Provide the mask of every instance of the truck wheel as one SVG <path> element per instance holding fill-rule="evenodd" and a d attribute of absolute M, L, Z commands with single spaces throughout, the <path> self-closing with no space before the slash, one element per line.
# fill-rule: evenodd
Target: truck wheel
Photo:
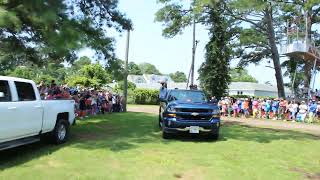
<path fill-rule="evenodd" d="M 159 116 L 158 122 L 159 128 L 162 128 L 163 124 L 162 123 L 162 119 L 160 113 Z"/>
<path fill-rule="evenodd" d="M 53 142 L 56 144 L 61 144 L 66 142 L 69 136 L 69 123 L 67 121 L 63 120 L 58 120 L 52 133 Z"/>
<path fill-rule="evenodd" d="M 166 131 L 162 131 L 162 138 L 165 139 L 171 139 L 172 137 L 173 136 L 169 133 L 164 132 Z"/>
<path fill-rule="evenodd" d="M 219 138 L 219 133 L 215 134 L 211 134 L 209 135 L 209 139 L 214 140 L 218 140 Z"/>

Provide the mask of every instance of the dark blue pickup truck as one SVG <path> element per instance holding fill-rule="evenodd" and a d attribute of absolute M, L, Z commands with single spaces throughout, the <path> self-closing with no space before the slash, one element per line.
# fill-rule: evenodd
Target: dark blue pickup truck
<path fill-rule="evenodd" d="M 193 134 L 207 134 L 209 138 L 217 140 L 219 138 L 220 118 L 220 112 L 219 107 L 215 104 L 208 101 L 205 94 L 201 91 L 197 90 L 183 90 L 175 89 L 173 90 L 168 90 L 164 98 L 160 98 L 159 121 L 159 126 L 162 128 L 163 138 L 167 139 L 171 137 L 172 134 L 180 132 L 187 132 Z"/>

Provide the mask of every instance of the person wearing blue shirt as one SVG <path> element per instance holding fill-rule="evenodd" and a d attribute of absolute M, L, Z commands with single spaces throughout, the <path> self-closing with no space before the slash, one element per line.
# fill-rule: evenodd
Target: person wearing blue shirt
<path fill-rule="evenodd" d="M 308 108 L 309 114 L 307 121 L 308 123 L 312 123 L 317 110 L 317 105 L 315 100 L 311 100 L 313 101 L 310 103 Z"/>
<path fill-rule="evenodd" d="M 278 99 L 275 99 L 272 104 L 273 119 L 276 120 L 277 118 L 279 106 L 279 102 Z"/>

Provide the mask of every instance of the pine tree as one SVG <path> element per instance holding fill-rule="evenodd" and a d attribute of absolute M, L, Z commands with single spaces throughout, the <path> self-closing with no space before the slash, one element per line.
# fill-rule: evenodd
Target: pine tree
<path fill-rule="evenodd" d="M 235 29 L 231 28 L 232 26 L 230 21 L 223 14 L 225 3 L 219 2 L 214 5 L 216 6 L 210 8 L 209 13 L 209 19 L 208 23 L 210 23 L 210 40 L 206 46 L 205 62 L 201 66 L 199 70 L 199 79 L 202 87 L 209 95 L 214 96 L 221 97 L 226 94 L 227 89 L 231 79 L 229 73 L 229 64 L 232 52 L 230 44 L 231 39 L 234 35 Z"/>

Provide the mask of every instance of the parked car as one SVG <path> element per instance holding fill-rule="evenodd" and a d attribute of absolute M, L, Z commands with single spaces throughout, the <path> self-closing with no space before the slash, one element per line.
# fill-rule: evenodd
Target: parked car
<path fill-rule="evenodd" d="M 219 138 L 220 120 L 220 111 L 218 106 L 214 103 L 210 103 L 206 97 L 203 91 L 195 90 L 183 90 L 176 89 L 172 90 L 168 90 L 166 94 L 165 98 L 160 98 L 159 121 L 159 125 L 162 129 L 162 134 L 164 139 L 170 138 L 172 134 L 182 132 L 187 132 L 193 134 L 204 134 L 208 135 L 211 139 L 215 139 L 215 140 Z"/>
<path fill-rule="evenodd" d="M 69 134 L 69 126 L 75 122 L 74 105 L 74 100 L 42 100 L 36 85 L 33 81 L 24 79 L 10 77 L 0 76 L 0 150 L 7 149 L 39 141 L 42 135 L 50 135 L 51 140 L 56 144 L 60 144 L 67 141 Z"/>

